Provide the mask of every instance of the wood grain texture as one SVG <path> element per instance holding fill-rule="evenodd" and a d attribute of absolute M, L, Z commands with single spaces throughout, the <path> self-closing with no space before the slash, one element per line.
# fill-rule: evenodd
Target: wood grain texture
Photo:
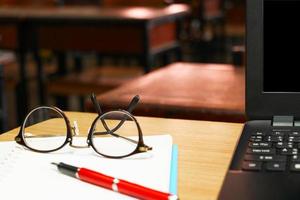
<path fill-rule="evenodd" d="M 38 37 L 38 43 L 39 47 L 49 49 L 64 51 L 72 49 L 72 50 L 89 51 L 96 51 L 99 53 L 106 53 L 113 54 L 118 53 L 137 54 L 143 52 L 143 28 L 135 25 L 120 24 L 112 25 L 114 24 L 109 25 L 108 23 L 101 23 L 103 24 L 92 25 L 86 24 L 88 25 L 52 25 L 50 26 L 46 24 L 38 26 L 37 31 Z"/>
<path fill-rule="evenodd" d="M 122 108 L 126 108 L 131 99 L 135 95 L 140 95 L 141 100 L 134 112 L 138 115 L 147 116 L 164 117 L 190 119 L 238 122 L 242 122 L 245 120 L 244 113 L 245 90 L 244 75 L 244 68 L 236 68 L 232 65 L 218 64 L 174 63 L 130 82 L 114 90 L 98 96 L 97 98 L 105 110 L 117 109 Z M 87 110 L 93 109 L 91 103 L 87 101 L 86 106 Z"/>
<path fill-rule="evenodd" d="M 172 17 L 180 16 L 189 14 L 189 6 L 184 4 L 173 4 L 175 5 L 166 6 L 161 8 L 147 7 L 119 7 L 105 8 L 94 6 L 76 6 L 54 7 L 37 7 L 7 6 L 1 6 L 0 11 L 0 18 L 13 19 L 25 19 L 27 18 L 40 20 L 41 19 L 52 19 L 77 20 L 75 19 L 83 20 L 81 19 L 90 20 L 118 20 L 122 21 L 127 20 L 152 20 L 167 16 Z"/>
<path fill-rule="evenodd" d="M 171 134 L 175 144 L 178 144 L 179 148 L 179 162 L 178 171 L 179 175 L 178 186 L 179 186 L 178 190 L 180 198 L 186 200 L 211 200 L 216 199 L 228 167 L 236 144 L 241 132 L 242 124 L 199 121 L 171 119 L 141 117 L 137 117 L 138 120 L 142 128 L 144 135 Z M 77 120 L 81 134 L 85 136 L 91 124 L 91 123 L 96 116 L 96 114 L 88 113 L 82 114 L 84 113 L 66 112 L 67 115 L 71 121 Z M 0 141 L 12 140 L 18 132 L 17 128 L 0 136 Z M 43 127 L 49 129 L 54 129 L 51 127 Z"/>
<path fill-rule="evenodd" d="M 14 24 L 0 24 L 0 48 L 7 49 L 17 49 L 18 47 L 18 41 L 17 26 Z"/>
<path fill-rule="evenodd" d="M 177 40 L 177 35 L 176 31 L 177 25 L 176 27 L 176 22 L 169 22 L 171 23 L 161 24 L 160 25 L 153 27 L 150 31 L 149 37 L 150 43 L 150 47 L 153 48 L 163 45 L 176 42 Z"/>
<path fill-rule="evenodd" d="M 161 7 L 167 5 L 166 1 L 164 0 L 145 0 L 147 1 L 141 0 L 129 0 L 123 1 L 125 0 L 102 0 L 102 5 L 108 7 L 114 7 L 131 6 L 142 6 Z"/>

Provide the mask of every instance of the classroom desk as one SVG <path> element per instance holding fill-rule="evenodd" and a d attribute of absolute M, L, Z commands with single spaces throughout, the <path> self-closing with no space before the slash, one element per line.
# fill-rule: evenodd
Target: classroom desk
<path fill-rule="evenodd" d="M 43 69 L 38 54 L 38 49 L 50 49 L 57 52 L 76 51 L 91 51 L 99 53 L 102 55 L 127 56 L 137 56 L 141 62 L 146 72 L 150 71 L 154 56 L 171 51 L 176 51 L 180 57 L 180 51 L 178 37 L 178 25 L 179 21 L 189 14 L 189 6 L 182 4 L 175 4 L 161 8 L 139 7 L 120 7 L 116 8 L 88 7 L 53 7 L 49 8 L 15 7 L 0 7 L 0 48 L 17 50 L 19 56 L 21 88 L 20 103 L 24 107 L 20 114 L 23 115 L 27 112 L 27 91 L 26 78 L 25 55 L 26 51 L 33 51 L 37 62 L 40 99 L 41 103 L 44 104 Z M 59 59 L 59 73 L 65 75 L 66 71 L 64 59 Z"/>
<path fill-rule="evenodd" d="M 242 124 L 234 123 L 227 123 L 203 121 L 184 120 L 144 117 L 137 117 L 142 129 L 144 135 L 165 134 L 171 134 L 173 138 L 173 142 L 179 146 L 178 174 L 178 193 L 180 198 L 184 200 L 199 200 L 216 199 L 232 157 L 234 149 L 240 135 L 242 128 Z M 96 114 L 85 113 L 65 112 L 71 121 L 77 120 L 81 135 L 86 135 L 87 132 Z M 13 140 L 14 136 L 17 135 L 19 128 L 0 135 L 0 141 Z"/>
<path fill-rule="evenodd" d="M 245 88 L 245 73 L 244 68 L 225 64 L 184 63 L 173 63 L 163 68 L 159 69 L 132 81 L 106 93 L 98 95 L 97 98 L 104 110 L 118 109 L 121 108 L 126 109 L 132 97 L 136 95 L 140 95 L 141 101 L 134 111 L 134 114 L 144 116 L 164 117 L 186 119 L 207 120 L 212 121 L 245 122 Z M 92 103 L 87 100 L 86 105 L 87 111 L 94 111 Z"/>

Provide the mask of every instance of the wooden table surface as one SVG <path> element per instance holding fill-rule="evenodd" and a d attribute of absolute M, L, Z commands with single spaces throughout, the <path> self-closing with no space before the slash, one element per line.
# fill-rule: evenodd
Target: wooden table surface
<path fill-rule="evenodd" d="M 220 64 L 186 63 L 174 63 L 136 79 L 118 88 L 98 96 L 97 98 L 104 110 L 109 110 L 113 109 L 126 108 L 132 97 L 138 94 L 142 98 L 134 113 L 138 115 L 145 116 L 164 117 L 171 118 L 190 119 L 219 121 L 236 122 L 245 122 L 245 73 L 244 68 L 237 68 L 232 65 Z M 88 111 L 94 111 L 91 101 L 86 101 L 86 107 Z"/>
<path fill-rule="evenodd" d="M 182 14 L 186 15 L 189 10 L 188 5 L 182 4 L 175 4 L 169 6 L 160 8 L 150 7 L 110 7 L 85 6 L 81 6 L 47 7 L 40 7 L 8 6 L 1 6 L 0 11 L 0 19 L 28 19 L 26 18 L 35 19 L 57 19 L 55 18 L 64 19 L 83 19 L 87 18 L 91 20 L 94 19 L 102 19 L 106 20 L 110 19 L 117 20 L 126 20 L 130 19 L 137 20 L 151 20 L 167 16 L 165 15 L 171 16 L 182 15 Z"/>
<path fill-rule="evenodd" d="M 193 199 L 198 200 L 206 199 L 204 200 L 216 199 L 228 167 L 236 144 L 240 135 L 242 128 L 242 124 L 234 123 L 227 123 L 203 121 L 182 120 L 174 119 L 155 118 L 143 117 L 137 117 L 143 131 L 144 135 L 169 134 L 173 136 L 173 142 L 179 146 L 178 174 L 178 192 L 180 199 L 187 200 Z M 84 113 L 66 112 L 66 114 L 71 121 L 77 120 L 81 134 L 86 135 L 87 131 L 96 115 L 91 113 Z M 15 129 L 0 136 L 0 141 L 13 140 L 19 129 Z"/>

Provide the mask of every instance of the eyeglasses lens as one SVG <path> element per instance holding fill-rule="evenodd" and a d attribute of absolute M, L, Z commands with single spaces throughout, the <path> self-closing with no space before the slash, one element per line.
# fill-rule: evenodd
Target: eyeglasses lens
<path fill-rule="evenodd" d="M 124 156 L 134 152 L 138 145 L 138 139 L 139 141 L 137 124 L 130 115 L 124 112 L 120 111 L 113 111 L 107 113 L 100 117 L 96 124 L 94 128 L 92 140 L 93 145 L 96 150 L 100 153 L 104 155 L 113 156 L 113 157 Z"/>
<path fill-rule="evenodd" d="M 52 108 L 48 107 L 40 107 L 33 110 L 26 118 L 24 124 L 24 133 L 23 131 L 24 140 L 28 147 L 40 151 L 49 151 L 54 150 L 60 147 L 65 143 L 67 135 L 67 126 L 65 121 L 61 113 Z"/>

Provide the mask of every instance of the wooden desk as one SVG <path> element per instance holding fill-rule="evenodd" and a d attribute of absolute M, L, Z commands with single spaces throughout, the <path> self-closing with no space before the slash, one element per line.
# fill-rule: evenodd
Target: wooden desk
<path fill-rule="evenodd" d="M 138 120 L 145 135 L 150 135 L 164 133 L 172 134 L 175 145 L 177 143 L 179 147 L 178 178 L 178 192 L 181 199 L 188 200 L 199 200 L 216 199 L 224 178 L 232 156 L 236 143 L 237 142 L 241 132 L 242 126 L 241 124 L 200 121 L 184 120 L 142 117 L 138 117 Z M 77 120 L 81 133 L 87 133 L 92 121 L 96 116 L 96 114 L 68 113 L 67 114 L 71 121 Z M 18 132 L 18 128 L 0 136 L 0 141 L 12 140 Z"/>
<path fill-rule="evenodd" d="M 27 111 L 27 103 L 25 98 L 27 94 L 25 58 L 24 55 L 27 51 L 33 51 L 37 60 L 39 83 L 40 100 L 42 104 L 45 102 L 44 95 L 42 63 L 37 55 L 38 50 L 42 48 L 49 49 L 61 52 L 70 51 L 96 51 L 103 55 L 114 55 L 137 56 L 143 65 L 146 72 L 150 71 L 153 61 L 155 55 L 172 51 L 176 51 L 180 54 L 177 30 L 178 21 L 184 17 L 189 13 L 189 6 L 181 4 L 175 4 L 162 8 L 136 7 L 112 8 L 90 7 L 53 7 L 49 8 L 11 7 L 0 7 L 0 48 L 11 49 L 17 50 L 19 53 L 21 87 L 20 102 L 24 109 L 21 113 L 23 116 Z M 60 74 L 65 74 L 66 70 L 64 64 L 64 60 L 59 63 Z"/>
<path fill-rule="evenodd" d="M 231 65 L 217 64 L 174 63 L 166 67 L 159 69 L 120 87 L 97 97 L 102 107 L 106 110 L 126 108 L 132 97 L 137 94 L 141 96 L 141 101 L 134 112 L 136 115 L 188 119 L 207 120 L 219 121 L 238 122 L 245 122 L 244 111 L 245 93 L 244 68 L 237 68 Z M 86 101 L 86 109 L 89 111 L 95 111 L 91 102 Z"/>
<path fill-rule="evenodd" d="M 37 47 L 58 50 L 63 50 L 96 51 L 106 54 L 149 54 L 158 53 L 178 46 L 176 27 L 176 21 L 189 13 L 189 7 L 180 3 L 162 8 L 134 7 L 103 8 L 99 7 L 64 7 L 60 8 L 56 7 L 46 8 L 14 7 L 4 7 L 0 8 L 0 48 L 5 48 L 14 49 L 18 47 L 20 34 L 25 35 L 26 33 L 18 32 L 17 23 L 26 23 L 26 30 L 31 32 L 27 32 L 29 39 L 25 44 L 28 48 L 32 48 L 32 39 Z M 146 57 L 150 55 L 143 55 Z"/>

